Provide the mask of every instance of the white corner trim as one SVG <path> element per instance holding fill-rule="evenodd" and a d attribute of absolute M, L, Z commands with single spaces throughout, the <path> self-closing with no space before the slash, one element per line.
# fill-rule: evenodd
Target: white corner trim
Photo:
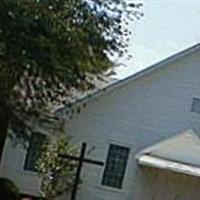
<path fill-rule="evenodd" d="M 138 164 L 141 165 L 149 167 L 153 167 L 163 169 L 169 170 L 175 172 L 176 172 L 193 176 L 200 177 L 200 165 L 199 167 L 187 164 L 180 163 L 178 162 L 167 160 L 159 158 L 149 155 L 139 155 L 141 156 L 137 157 Z"/>

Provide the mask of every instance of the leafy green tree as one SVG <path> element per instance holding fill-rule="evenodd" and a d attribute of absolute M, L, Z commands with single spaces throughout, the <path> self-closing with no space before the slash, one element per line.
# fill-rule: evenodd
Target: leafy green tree
<path fill-rule="evenodd" d="M 77 148 L 72 144 L 71 143 L 70 139 L 63 135 L 57 136 L 56 135 L 48 141 L 44 146 L 41 156 L 38 161 L 36 167 L 41 174 L 40 174 L 42 178 L 42 184 L 41 189 L 45 198 L 49 200 L 54 199 L 59 196 L 65 194 L 71 190 L 74 183 L 75 171 L 76 165 L 77 165 L 76 161 L 74 161 L 66 159 L 61 159 L 58 154 L 70 155 L 75 156 L 78 152 Z"/>
<path fill-rule="evenodd" d="M 27 130 L 32 130 L 33 123 L 29 122 L 40 117 L 49 110 L 51 105 L 70 102 L 71 89 L 86 90 L 91 87 L 92 77 L 102 73 L 113 66 L 113 62 L 110 58 L 114 55 L 121 56 L 125 53 L 128 42 L 129 32 L 123 24 L 125 20 L 134 16 L 137 17 L 142 14 L 137 11 L 141 4 L 128 3 L 124 0 L 38 0 L 1 0 L 0 3 L 0 117 L 0 159 L 2 154 L 3 148 L 7 134 L 8 127 L 14 130 L 14 133 L 19 137 L 27 138 Z"/>

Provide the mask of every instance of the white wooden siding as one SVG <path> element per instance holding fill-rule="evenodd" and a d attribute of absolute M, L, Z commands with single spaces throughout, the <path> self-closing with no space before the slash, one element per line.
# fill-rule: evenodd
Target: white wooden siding
<path fill-rule="evenodd" d="M 193 97 L 200 97 L 200 52 L 195 52 L 193 55 L 187 56 L 168 65 L 135 80 L 129 82 L 122 86 L 102 95 L 95 100 L 89 102 L 83 112 L 75 117 L 72 121 L 68 121 L 66 116 L 66 133 L 72 135 L 74 141 L 79 145 L 83 142 L 87 142 L 91 149 L 95 148 L 91 153 L 87 155 L 90 158 L 106 161 L 109 144 L 116 144 L 126 146 L 131 148 L 130 154 L 123 184 L 123 190 L 111 188 L 101 185 L 103 170 L 102 166 L 96 166 L 85 164 L 82 174 L 83 183 L 80 187 L 78 194 L 78 200 L 163 200 L 162 195 L 166 196 L 165 200 L 183 200 L 200 199 L 199 179 L 194 180 L 190 177 L 186 177 L 180 178 L 179 174 L 167 175 L 162 175 L 164 172 L 154 173 L 149 170 L 146 171 L 138 166 L 135 159 L 135 155 L 143 149 L 162 140 L 189 128 L 193 128 L 200 129 L 200 115 L 191 111 L 192 101 Z M 19 171 L 23 173 L 23 160 L 25 156 L 25 152 L 19 148 L 12 150 L 11 145 L 7 145 L 4 157 L 4 166 L 11 171 Z M 28 178 L 32 181 L 35 186 L 37 182 L 33 175 L 29 174 Z M 176 179 L 177 188 L 174 186 L 173 179 Z M 24 178 L 20 181 L 23 182 L 27 179 Z M 164 183 L 167 179 L 167 185 Z M 157 177 L 158 173 L 162 174 Z"/>
<path fill-rule="evenodd" d="M 103 169 L 100 167 L 85 165 L 84 169 L 83 178 L 84 183 L 81 187 L 79 194 L 79 200 L 138 200 L 145 199 L 154 200 L 154 195 L 155 191 L 150 188 L 155 186 L 153 177 L 149 186 L 149 193 L 145 195 L 144 172 L 136 165 L 135 155 L 137 152 L 165 138 L 167 138 L 188 128 L 194 128 L 199 129 L 200 125 L 200 115 L 191 111 L 193 97 L 200 97 L 200 53 L 197 52 L 192 55 L 188 56 L 169 65 L 148 74 L 121 87 L 99 97 L 95 100 L 88 103 L 88 105 L 80 115 L 76 116 L 74 120 L 66 124 L 66 132 L 71 134 L 78 143 L 85 141 L 91 145 L 95 145 L 96 149 L 88 156 L 92 158 L 97 158 L 105 161 L 110 143 L 117 144 L 121 144 L 132 148 L 124 180 L 123 190 L 109 188 L 101 185 Z M 158 186 L 156 194 L 164 195 L 164 190 L 168 195 L 168 200 L 177 200 L 176 189 L 171 192 L 159 187 L 165 187 L 165 185 Z M 186 194 L 183 192 L 182 196 L 178 199 L 185 200 L 193 199 L 194 195 L 200 197 L 200 191 L 197 195 L 190 192 Z M 186 183 L 183 190 L 189 190 Z M 155 197 L 155 199 L 163 199 Z M 174 174 L 175 178 L 178 175 Z M 180 184 L 182 184 L 181 177 Z"/>

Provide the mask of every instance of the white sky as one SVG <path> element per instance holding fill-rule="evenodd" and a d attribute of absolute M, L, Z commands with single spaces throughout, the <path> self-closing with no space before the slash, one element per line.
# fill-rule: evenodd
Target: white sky
<path fill-rule="evenodd" d="M 129 49 L 129 53 L 134 57 L 130 60 L 124 59 L 121 60 L 127 67 L 119 67 L 116 69 L 117 75 L 114 77 L 121 79 L 126 77 L 165 58 L 194 44 L 200 42 L 200 0 L 143 0 L 143 8 L 141 9 L 144 13 L 144 17 L 140 20 L 130 24 L 130 28 L 134 32 L 131 38 L 131 43 Z"/>

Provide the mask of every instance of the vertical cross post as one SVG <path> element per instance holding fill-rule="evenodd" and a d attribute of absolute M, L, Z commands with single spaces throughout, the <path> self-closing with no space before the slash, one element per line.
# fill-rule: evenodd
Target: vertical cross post
<path fill-rule="evenodd" d="M 102 166 L 105 164 L 101 161 L 90 159 L 85 158 L 85 156 L 87 145 L 86 143 L 82 143 L 80 154 L 81 155 L 77 157 L 75 156 L 59 154 L 59 158 L 60 157 L 64 159 L 67 159 L 76 161 L 78 162 L 75 178 L 72 191 L 71 196 L 71 200 L 76 200 L 76 197 L 78 186 L 79 181 L 82 168 L 84 162 L 85 163 L 96 165 Z"/>
<path fill-rule="evenodd" d="M 75 178 L 73 190 L 72 191 L 71 200 L 75 200 L 78 186 L 79 181 L 80 177 L 80 175 L 84 159 L 86 148 L 87 144 L 86 146 L 86 143 L 83 143 L 81 149 L 81 151 L 80 156 L 78 161 L 78 165 Z"/>

